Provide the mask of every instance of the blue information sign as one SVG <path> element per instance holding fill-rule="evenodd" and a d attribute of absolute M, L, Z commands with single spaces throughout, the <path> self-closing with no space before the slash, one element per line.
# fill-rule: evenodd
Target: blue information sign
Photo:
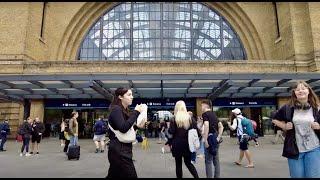
<path fill-rule="evenodd" d="M 109 108 L 110 104 L 110 102 L 106 100 L 102 99 L 82 99 L 84 100 L 78 99 L 74 100 L 60 99 L 57 99 L 53 100 L 45 100 L 45 108 L 48 109 L 86 109 L 105 108 Z M 176 102 L 181 99 L 154 99 L 150 99 L 134 98 L 133 102 L 130 108 L 134 108 L 137 104 L 143 103 L 148 105 L 149 108 L 162 109 L 173 109 L 175 105 Z M 194 108 L 196 103 L 196 102 L 195 98 L 189 98 L 187 99 L 182 99 L 183 100 L 185 101 L 187 108 Z"/>
<path fill-rule="evenodd" d="M 147 104 L 149 108 L 164 109 L 173 109 L 177 101 L 182 100 L 186 103 L 187 108 L 194 108 L 196 103 L 196 99 L 194 98 L 181 99 L 175 98 L 170 98 L 160 99 L 162 98 L 147 99 L 135 98 L 131 106 L 133 108 L 138 104 L 142 103 Z"/>
<path fill-rule="evenodd" d="M 277 102 L 275 98 L 218 98 L 213 101 L 213 106 L 224 107 L 254 107 L 271 106 L 276 106 L 277 104 Z"/>
<path fill-rule="evenodd" d="M 68 100 L 62 99 L 64 100 L 46 100 L 45 103 L 45 108 L 48 109 L 85 109 L 102 108 L 108 108 L 110 104 L 107 100 L 99 99 L 93 99 L 75 100 Z"/>

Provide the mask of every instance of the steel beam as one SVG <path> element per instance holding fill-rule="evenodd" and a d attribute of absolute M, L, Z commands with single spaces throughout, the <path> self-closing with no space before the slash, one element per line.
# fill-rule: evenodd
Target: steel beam
<path fill-rule="evenodd" d="M 209 95 L 208 96 L 209 99 L 214 100 L 216 98 L 225 91 L 231 87 L 231 85 L 229 85 L 228 80 L 222 80 L 219 84 L 219 86 L 214 92 Z"/>
<path fill-rule="evenodd" d="M 90 81 L 90 87 L 100 94 L 104 97 L 111 102 L 112 102 L 113 98 L 113 95 L 108 91 L 101 86 L 102 85 L 98 83 L 100 82 L 92 81 Z"/>

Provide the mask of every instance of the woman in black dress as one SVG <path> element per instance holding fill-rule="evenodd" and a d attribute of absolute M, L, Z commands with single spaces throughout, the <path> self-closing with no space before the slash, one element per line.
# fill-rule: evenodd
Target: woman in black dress
<path fill-rule="evenodd" d="M 112 130 L 109 130 L 109 136 L 110 142 L 108 148 L 108 157 L 110 165 L 108 173 L 107 178 L 123 177 L 128 178 L 137 178 L 137 174 L 133 163 L 132 156 L 133 156 L 132 151 L 132 143 L 126 143 L 120 142 L 118 138 L 117 138 Z M 120 131 L 122 133 L 126 133 L 133 126 L 137 119 L 142 109 L 141 105 L 137 105 L 133 111 L 130 114 L 128 108 L 132 103 L 133 99 L 133 95 L 131 89 L 124 88 L 120 88 L 116 89 L 114 99 L 110 107 L 111 112 L 109 118 L 109 123 L 112 129 Z"/>

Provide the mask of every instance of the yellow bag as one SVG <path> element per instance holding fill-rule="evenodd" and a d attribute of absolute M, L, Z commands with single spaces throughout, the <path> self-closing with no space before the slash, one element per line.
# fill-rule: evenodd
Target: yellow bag
<path fill-rule="evenodd" d="M 68 132 L 64 132 L 64 136 L 66 140 L 70 140 L 70 137 Z"/>
<path fill-rule="evenodd" d="M 145 137 L 144 137 L 142 142 L 141 145 L 142 149 L 146 150 L 149 149 L 149 143 L 147 138 Z"/>

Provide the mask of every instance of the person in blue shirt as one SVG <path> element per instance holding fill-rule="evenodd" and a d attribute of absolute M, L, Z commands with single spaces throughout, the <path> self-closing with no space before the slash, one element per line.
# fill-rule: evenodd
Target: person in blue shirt
<path fill-rule="evenodd" d="M 7 139 L 7 136 L 10 132 L 10 128 L 8 119 L 6 119 L 0 126 L 0 139 L 1 137 L 0 151 L 7 151 L 4 149 L 4 145 Z"/>
<path fill-rule="evenodd" d="M 95 153 L 98 153 L 101 148 L 100 152 L 102 153 L 104 152 L 105 144 L 106 127 L 106 123 L 104 122 L 102 118 L 99 118 L 95 123 L 93 129 L 94 131 L 94 135 L 93 140 L 96 146 L 96 150 Z M 100 143 L 100 148 L 99 147 L 99 141 Z"/>

